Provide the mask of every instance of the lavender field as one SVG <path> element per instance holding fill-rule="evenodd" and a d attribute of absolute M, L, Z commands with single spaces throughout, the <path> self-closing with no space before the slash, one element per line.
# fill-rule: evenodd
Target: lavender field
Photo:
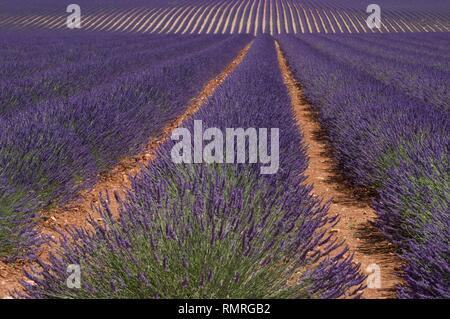
<path fill-rule="evenodd" d="M 308 1 L 286 0 L 175 0 L 79 1 L 82 22 L 79 28 L 67 28 L 67 4 L 55 0 L 29 1 L 0 1 L 0 298 L 65 299 L 336 299 L 371 298 L 450 299 L 450 86 L 450 7 L 446 1 L 379 1 L 382 12 L 380 29 L 368 26 L 365 1 L 330 0 Z"/>
<path fill-rule="evenodd" d="M 371 3 L 361 0 L 303 0 L 172 0 L 168 1 L 158 0 L 128 0 L 124 1 L 90 0 L 80 0 L 76 2 L 87 12 L 82 28 L 88 30 L 115 31 L 167 34 L 237 34 L 246 33 L 255 34 L 268 33 L 272 35 L 290 33 L 361 33 L 384 32 L 449 32 L 450 28 L 448 3 L 444 0 L 422 1 L 388 0 L 378 1 L 377 4 L 383 7 L 383 21 L 380 29 L 372 30 L 366 26 L 366 7 Z M 2 8 L 6 18 L 0 26 L 16 29 L 42 28 L 55 29 L 64 29 L 66 20 L 65 9 L 67 4 L 51 0 L 40 0 L 32 4 L 25 0 L 4 1 Z"/>

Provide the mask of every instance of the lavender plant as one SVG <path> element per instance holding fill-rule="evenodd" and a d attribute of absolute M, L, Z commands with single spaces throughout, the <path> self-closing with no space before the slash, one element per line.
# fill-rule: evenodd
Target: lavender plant
<path fill-rule="evenodd" d="M 449 159 L 448 148 L 448 141 L 433 139 L 415 145 L 415 149 L 407 151 L 407 156 L 389 171 L 387 179 L 379 193 L 380 198 L 374 203 L 379 217 L 377 225 L 388 237 L 392 241 L 402 248 L 402 257 L 408 261 L 403 275 L 409 285 L 399 289 L 399 298 L 450 298 L 448 288 L 450 283 L 448 279 L 450 254 L 449 246 L 450 242 L 449 230 L 450 222 L 450 178 L 448 172 Z"/>

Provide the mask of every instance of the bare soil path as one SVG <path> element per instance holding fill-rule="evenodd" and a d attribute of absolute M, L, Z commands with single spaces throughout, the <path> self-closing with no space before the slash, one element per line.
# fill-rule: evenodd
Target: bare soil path
<path fill-rule="evenodd" d="M 401 262 L 395 254 L 393 247 L 370 223 L 376 218 L 376 214 L 370 204 L 370 198 L 363 196 L 356 190 L 348 185 L 336 169 L 336 164 L 332 156 L 332 150 L 326 140 L 325 133 L 321 128 L 317 119 L 310 106 L 305 100 L 300 86 L 296 81 L 277 42 L 277 54 L 284 81 L 288 89 L 295 117 L 298 125 L 303 134 L 303 139 L 308 147 L 309 165 L 305 173 L 307 177 L 306 184 L 313 184 L 313 194 L 325 202 L 331 201 L 329 214 L 339 216 L 340 220 L 332 230 L 339 239 L 343 239 L 353 254 L 355 262 L 360 263 L 362 272 L 367 275 L 371 275 L 367 280 L 374 280 L 378 268 L 381 280 L 379 288 L 370 288 L 378 285 L 375 280 L 364 290 L 362 298 L 395 298 L 395 286 L 401 282 L 397 272 L 401 267 Z"/>
<path fill-rule="evenodd" d="M 98 182 L 93 188 L 81 192 L 76 199 L 64 206 L 46 211 L 40 214 L 45 221 L 39 225 L 39 229 L 42 233 L 50 236 L 56 239 L 59 235 L 55 229 L 62 229 L 66 226 L 89 227 L 88 218 L 90 216 L 98 217 L 95 211 L 91 208 L 99 202 L 99 194 L 103 194 L 116 192 L 123 195 L 131 186 L 130 177 L 136 176 L 142 168 L 155 158 L 155 154 L 160 145 L 170 138 L 172 131 L 183 123 L 183 121 L 193 115 L 207 100 L 242 61 L 248 52 L 252 44 L 250 42 L 237 56 L 218 76 L 207 83 L 199 94 L 191 101 L 183 114 L 165 127 L 162 134 L 156 138 L 152 138 L 145 147 L 143 152 L 136 156 L 127 158 L 123 160 L 109 172 L 100 176 Z M 7 264 L 0 261 L 0 298 L 10 298 L 15 290 L 20 290 L 21 286 L 18 280 L 25 279 L 22 273 L 22 268 L 30 265 L 21 263 Z M 42 247 L 40 256 L 45 258 L 51 250 L 55 248 L 52 244 Z M 117 213 L 117 204 L 112 195 L 110 204 L 113 212 Z"/>

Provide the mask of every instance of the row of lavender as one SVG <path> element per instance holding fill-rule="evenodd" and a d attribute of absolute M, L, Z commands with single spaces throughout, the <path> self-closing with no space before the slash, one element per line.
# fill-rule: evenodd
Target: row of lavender
<path fill-rule="evenodd" d="M 107 170 L 125 156 L 137 154 L 151 137 L 157 135 L 167 122 L 182 114 L 190 99 L 198 93 L 206 82 L 226 67 L 250 39 L 246 36 L 245 36 L 184 40 L 136 37 L 134 47 L 139 47 L 141 41 L 147 41 L 154 50 L 143 48 L 140 54 L 130 53 L 135 60 L 128 62 L 130 56 L 125 54 L 126 58 L 115 57 L 116 50 L 112 50 L 111 63 L 104 65 L 99 57 L 93 76 L 89 68 L 73 66 L 74 78 L 63 73 L 64 65 L 42 70 L 38 68 L 22 79 L 20 75 L 13 77 L 12 86 L 33 83 L 30 79 L 36 80 L 36 85 L 24 90 L 30 95 L 19 95 L 23 88 L 10 90 L 18 95 L 2 95 L 6 100 L 5 109 L 10 111 L 0 117 L 0 256 L 11 258 L 23 256 L 31 245 L 39 242 L 32 227 L 36 212 L 52 205 L 59 205 L 74 197 L 83 188 L 93 184 L 99 172 Z M 80 53 L 86 47 L 92 46 L 94 52 L 101 47 L 95 44 L 96 39 L 106 45 L 113 37 L 82 35 L 88 44 L 79 48 Z M 67 89 L 71 95 L 50 92 L 46 89 L 48 81 Z M 65 52 L 70 56 L 72 37 L 62 36 L 62 40 L 68 47 Z M 49 34 L 44 38 L 51 42 L 61 35 Z M 17 98 L 24 98 L 23 103 L 8 107 Z M 125 73 L 122 63 L 128 67 L 134 65 L 134 71 Z M 26 50 L 29 37 L 25 36 L 21 50 Z M 161 54 L 159 43 L 168 51 L 167 55 Z M 98 85 L 89 86 L 96 78 L 102 83 Z M 44 52 L 40 58 L 46 59 Z M 62 52 L 58 48 L 54 52 Z M 175 40 L 177 44 L 170 44 Z"/>
<path fill-rule="evenodd" d="M 306 96 L 316 110 L 323 125 L 329 131 L 329 138 L 343 173 L 355 184 L 375 190 L 377 194 L 374 204 L 378 214 L 377 225 L 388 238 L 397 245 L 400 255 L 407 263 L 403 275 L 407 285 L 399 287 L 399 296 L 405 298 L 449 298 L 449 256 L 450 202 L 449 151 L 450 115 L 448 110 L 449 100 L 447 84 L 449 79 L 448 51 L 449 37 L 443 34 L 431 36 L 423 35 L 404 35 L 376 36 L 364 38 L 337 37 L 332 39 L 326 37 L 280 38 L 281 45 L 293 70 L 303 86 Z M 421 55 L 425 57 L 435 57 L 433 61 L 420 59 Z"/>
<path fill-rule="evenodd" d="M 274 43 L 271 38 L 261 37 L 255 40 L 248 54 L 235 71 L 197 113 L 181 126 L 192 132 L 196 121 L 202 121 L 203 129 L 212 128 L 223 131 L 227 128 L 279 128 L 280 156 L 280 169 L 275 175 L 260 175 L 260 164 L 174 164 L 171 155 L 175 142 L 169 141 L 162 145 L 156 160 L 135 178 L 126 200 L 122 202 L 120 220 L 114 222 L 106 200 L 100 208 L 104 218 L 101 222 L 91 221 L 96 234 L 75 228 L 63 242 L 60 257 L 52 257 L 49 264 L 41 262 L 41 269 L 27 275 L 35 284 L 25 284 L 28 297 L 99 298 L 107 297 L 128 298 L 331 298 L 355 294 L 361 287 L 362 277 L 349 257 L 344 257 L 345 249 L 325 232 L 333 224 L 334 218 L 327 216 L 327 208 L 311 196 L 310 187 L 302 185 L 307 159 L 300 133 L 293 118 L 289 97 L 278 66 Z M 83 270 L 82 289 L 69 289 L 62 284 L 65 280 L 67 264 L 80 264 Z M 193 141 L 187 141 L 193 147 Z"/>

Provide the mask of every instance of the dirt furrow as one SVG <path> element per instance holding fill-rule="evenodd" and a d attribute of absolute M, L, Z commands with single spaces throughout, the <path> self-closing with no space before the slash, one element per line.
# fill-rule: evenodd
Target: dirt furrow
<path fill-rule="evenodd" d="M 394 252 L 393 246 L 370 224 L 376 218 L 376 214 L 370 204 L 370 199 L 366 196 L 361 196 L 358 191 L 349 186 L 336 169 L 336 163 L 332 156 L 332 151 L 326 140 L 324 131 L 322 130 L 316 117 L 310 106 L 305 100 L 300 85 L 296 82 L 277 42 L 277 54 L 284 81 L 288 89 L 297 124 L 302 132 L 304 141 L 308 147 L 309 164 L 305 173 L 307 177 L 306 184 L 313 184 L 313 194 L 325 202 L 331 201 L 329 214 L 339 216 L 340 220 L 332 230 L 338 238 L 344 240 L 353 254 L 355 262 L 360 263 L 362 272 L 368 275 L 367 286 L 363 293 L 362 298 L 395 298 L 395 286 L 401 282 L 397 272 L 401 267 L 401 262 Z"/>
<path fill-rule="evenodd" d="M 249 43 L 238 55 L 218 76 L 207 83 L 199 94 L 192 100 L 182 115 L 167 125 L 160 136 L 151 139 L 145 147 L 143 152 L 136 156 L 127 158 L 123 160 L 109 172 L 100 176 L 98 182 L 94 187 L 79 194 L 76 199 L 64 206 L 45 211 L 40 214 L 45 221 L 39 225 L 39 230 L 44 234 L 56 239 L 59 235 L 55 229 L 62 229 L 66 226 L 89 227 L 88 222 L 88 217 L 91 216 L 98 218 L 96 212 L 91 208 L 99 203 L 99 194 L 103 194 L 116 192 L 123 195 L 129 189 L 131 184 L 129 178 L 137 175 L 143 166 L 149 163 L 155 156 L 155 154 L 160 145 L 170 138 L 172 131 L 183 123 L 182 122 L 197 112 L 200 108 L 215 91 L 243 60 L 250 48 L 252 43 Z M 23 267 L 30 266 L 22 263 L 7 264 L 0 261 L 0 298 L 10 298 L 13 291 L 21 288 L 19 280 L 24 278 L 21 271 Z M 45 245 L 40 252 L 40 256 L 45 258 L 51 250 L 55 248 L 54 245 Z M 117 212 L 117 204 L 111 195 L 111 203 L 112 210 Z"/>

